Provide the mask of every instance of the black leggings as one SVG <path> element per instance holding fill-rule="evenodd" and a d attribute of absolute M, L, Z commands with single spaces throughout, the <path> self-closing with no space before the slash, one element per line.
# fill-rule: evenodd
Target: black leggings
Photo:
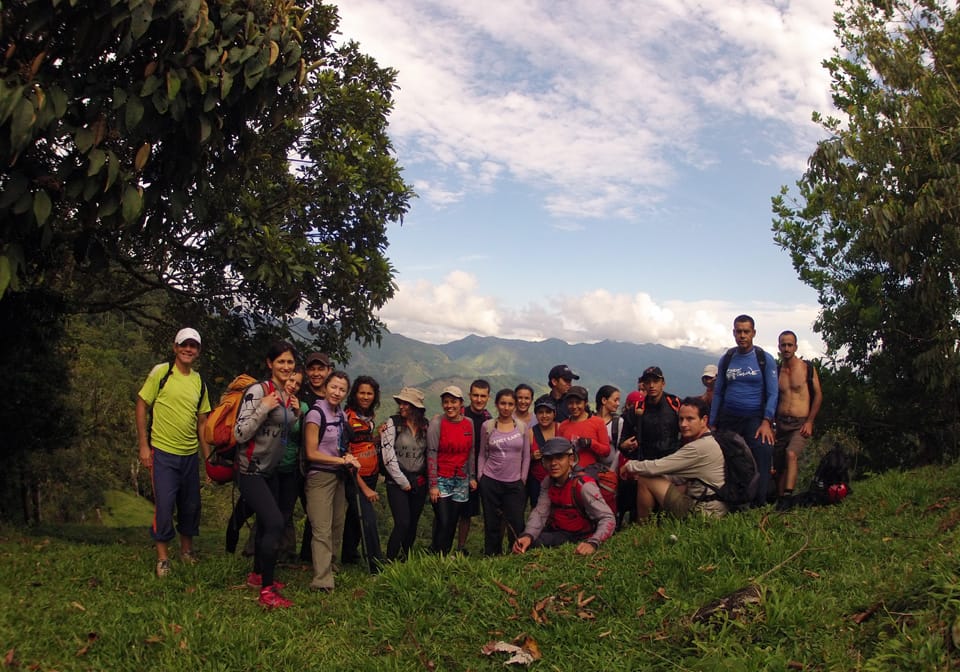
<path fill-rule="evenodd" d="M 425 486 L 412 486 L 410 491 L 404 491 L 395 483 L 388 481 L 386 485 L 387 498 L 393 518 L 394 526 L 389 538 L 387 546 L 387 560 L 394 560 L 400 557 L 407 558 L 416 538 L 419 520 L 425 505 L 427 491 Z"/>
<path fill-rule="evenodd" d="M 466 502 L 462 503 L 454 501 L 452 496 L 440 497 L 433 506 L 435 516 L 434 533 L 432 547 L 434 551 L 443 554 L 447 554 L 451 551 L 454 539 L 456 535 L 461 509 L 466 506 Z"/>
<path fill-rule="evenodd" d="M 238 487 L 247 507 L 255 513 L 257 517 L 255 543 L 254 572 L 262 575 L 262 586 L 265 588 L 273 584 L 278 549 L 284 526 L 284 517 L 278 504 L 279 492 L 279 482 L 276 475 L 268 477 L 257 475 L 239 474 L 238 479 Z"/>

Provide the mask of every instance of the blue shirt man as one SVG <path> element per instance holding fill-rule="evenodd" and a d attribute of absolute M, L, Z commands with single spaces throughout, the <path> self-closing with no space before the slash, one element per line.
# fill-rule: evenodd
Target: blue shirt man
<path fill-rule="evenodd" d="M 751 449 L 760 476 L 754 506 L 761 506 L 766 503 L 775 438 L 773 426 L 778 400 L 778 385 L 776 363 L 772 356 L 753 344 L 756 335 L 755 322 L 748 314 L 735 317 L 733 333 L 737 347 L 727 352 L 718 364 L 719 373 L 715 385 L 710 417 L 710 426 L 735 432 L 743 438 Z"/>

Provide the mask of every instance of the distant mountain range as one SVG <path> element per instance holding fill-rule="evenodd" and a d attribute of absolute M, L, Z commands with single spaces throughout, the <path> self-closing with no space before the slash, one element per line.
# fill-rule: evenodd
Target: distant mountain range
<path fill-rule="evenodd" d="M 718 362 L 719 354 L 692 348 L 673 349 L 654 344 L 634 344 L 607 340 L 591 344 L 570 344 L 557 339 L 534 342 L 472 335 L 444 345 L 427 344 L 398 334 L 384 333 L 380 346 L 361 347 L 357 343 L 352 346 L 353 359 L 347 368 L 351 375 L 370 374 L 381 384 L 382 396 L 380 417 L 395 411 L 391 398 L 404 385 L 419 387 L 427 396 L 427 408 L 431 413 L 440 411 L 439 394 L 444 387 L 452 384 L 460 386 L 466 396 L 471 381 L 482 377 L 491 383 L 491 396 L 504 387 L 512 388 L 522 382 L 529 383 L 540 394 L 548 391 L 547 374 L 555 364 L 568 364 L 580 377 L 579 383 L 588 389 L 593 407 L 593 396 L 600 385 L 611 384 L 619 388 L 624 396 L 636 388 L 637 378 L 646 367 L 656 365 L 664 371 L 667 391 L 682 396 L 703 393 L 700 378 L 704 365 Z M 488 409 L 493 411 L 492 398 Z"/>

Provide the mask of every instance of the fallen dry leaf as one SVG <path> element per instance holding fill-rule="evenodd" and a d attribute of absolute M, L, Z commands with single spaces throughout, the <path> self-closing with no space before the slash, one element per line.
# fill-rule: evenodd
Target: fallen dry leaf
<path fill-rule="evenodd" d="M 607 631 L 603 632 L 598 635 L 598 638 L 604 638 L 612 634 L 612 633 L 611 629 Z"/>
<path fill-rule="evenodd" d="M 6 652 L 4 659 L 4 666 L 10 667 L 16 665 L 15 658 L 15 648 L 12 648 Z"/>
<path fill-rule="evenodd" d="M 821 575 L 815 571 L 804 569 L 803 572 L 806 575 L 812 578 L 818 579 L 821 578 Z"/>
<path fill-rule="evenodd" d="M 596 599 L 596 595 L 592 595 L 586 598 L 582 598 L 582 591 L 579 597 L 578 595 L 578 607 L 585 607 L 591 603 Z"/>
<path fill-rule="evenodd" d="M 637 617 L 641 617 L 645 616 L 646 612 L 645 606 L 640 608 L 639 608 L 636 613 Z"/>
<path fill-rule="evenodd" d="M 594 614 L 588 610 L 582 610 L 577 612 L 578 617 L 584 620 L 593 620 L 596 618 Z"/>
<path fill-rule="evenodd" d="M 699 567 L 698 566 L 698 570 L 704 572 L 712 572 L 717 570 L 717 566 L 713 565 L 703 565 Z"/>
<path fill-rule="evenodd" d="M 499 581 L 494 578 L 493 582 L 496 586 L 509 595 L 514 596 L 518 595 L 517 591 Z"/>
<path fill-rule="evenodd" d="M 86 611 L 85 607 L 80 603 L 76 601 L 72 601 L 69 605 L 76 609 L 82 611 Z"/>
<path fill-rule="evenodd" d="M 158 644 L 164 641 L 163 637 L 159 635 L 152 635 L 145 638 L 145 643 L 150 644 Z"/>
<path fill-rule="evenodd" d="M 659 587 L 654 594 L 653 599 L 669 600 L 670 598 L 666 593 L 664 587 Z"/>
<path fill-rule="evenodd" d="M 789 661 L 787 664 L 787 668 L 790 669 L 800 670 L 804 670 L 806 666 L 802 662 L 796 661 Z"/>
<path fill-rule="evenodd" d="M 516 664 L 530 665 L 535 659 L 531 653 L 523 648 L 503 641 L 491 641 L 484 645 L 481 650 L 482 655 L 490 656 L 494 653 L 509 653 L 513 655 L 505 662 L 505 665 Z"/>

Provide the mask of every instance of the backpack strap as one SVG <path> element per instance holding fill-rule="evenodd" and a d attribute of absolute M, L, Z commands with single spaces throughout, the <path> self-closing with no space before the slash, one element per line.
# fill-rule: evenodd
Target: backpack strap
<path fill-rule="evenodd" d="M 738 348 L 734 347 L 727 350 L 721 359 L 719 368 L 718 375 L 722 377 L 724 382 L 719 401 L 718 409 L 722 409 L 728 383 L 726 376 L 733 355 L 737 352 Z M 767 362 L 764 350 L 758 346 L 753 346 L 761 375 L 762 386 L 761 407 L 761 416 L 766 405 L 767 389 L 767 383 L 765 374 Z"/>
<path fill-rule="evenodd" d="M 613 449 L 618 448 L 619 444 L 620 424 L 620 415 L 615 413 L 611 417 L 611 439 L 611 448 Z"/>
<path fill-rule="evenodd" d="M 533 434 L 537 442 L 538 447 L 542 448 L 546 440 L 544 436 L 542 428 L 538 422 L 537 424 L 532 427 Z"/>

